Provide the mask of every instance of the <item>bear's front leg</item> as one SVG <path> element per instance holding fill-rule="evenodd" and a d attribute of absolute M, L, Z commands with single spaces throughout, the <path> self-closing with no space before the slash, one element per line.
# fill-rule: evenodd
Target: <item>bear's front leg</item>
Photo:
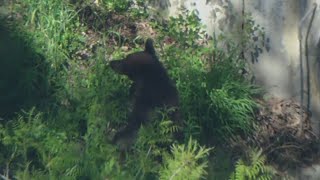
<path fill-rule="evenodd" d="M 150 108 L 140 104 L 136 103 L 135 103 L 134 107 L 128 119 L 128 123 L 127 126 L 118 132 L 117 132 L 112 141 L 114 143 L 116 143 L 121 139 L 125 140 L 132 139 L 128 141 L 134 140 L 139 129 L 141 125 L 147 121 L 149 112 L 150 112 Z"/>

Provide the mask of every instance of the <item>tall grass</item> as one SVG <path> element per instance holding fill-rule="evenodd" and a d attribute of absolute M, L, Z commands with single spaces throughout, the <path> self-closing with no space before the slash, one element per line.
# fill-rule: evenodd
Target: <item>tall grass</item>
<path fill-rule="evenodd" d="M 62 0 L 47 0 L 49 1 L 43 0 L 36 1 L 30 0 L 24 0 L 22 9 L 27 10 L 25 14 L 25 26 L 30 28 L 30 31 L 32 31 L 33 37 L 36 43 L 35 48 L 40 48 L 41 52 L 46 55 L 46 59 L 51 63 L 51 67 L 57 68 L 70 58 L 70 53 L 75 49 L 77 45 L 77 41 L 81 41 L 81 37 L 77 31 L 81 30 L 80 24 L 78 20 L 77 14 L 74 10 L 69 4 Z"/>

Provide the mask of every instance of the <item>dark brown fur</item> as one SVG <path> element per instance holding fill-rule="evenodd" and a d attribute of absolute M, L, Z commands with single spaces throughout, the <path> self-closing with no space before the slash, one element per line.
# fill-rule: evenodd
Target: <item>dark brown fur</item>
<path fill-rule="evenodd" d="M 133 97 L 133 109 L 129 117 L 128 124 L 126 127 L 115 135 L 113 142 L 117 142 L 122 137 L 130 137 L 139 130 L 140 125 L 146 123 L 149 119 L 149 113 L 158 107 L 168 107 L 166 108 L 176 107 L 175 111 L 169 115 L 174 122 L 181 126 L 182 125 L 179 113 L 179 101 L 178 92 L 175 85 L 169 77 L 166 70 L 156 56 L 152 40 L 149 38 L 146 42 L 144 51 L 129 54 L 125 59 L 111 61 L 110 65 L 113 70 L 120 74 L 126 75 L 133 83 L 130 89 L 130 93 Z M 178 133 L 174 135 L 180 140 L 183 138 L 182 133 Z"/>

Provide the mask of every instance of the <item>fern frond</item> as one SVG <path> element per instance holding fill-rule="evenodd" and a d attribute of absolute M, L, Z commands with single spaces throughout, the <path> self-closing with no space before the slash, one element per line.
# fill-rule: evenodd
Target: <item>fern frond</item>
<path fill-rule="evenodd" d="M 235 172 L 231 174 L 230 179 L 231 180 L 255 180 L 257 179 L 270 180 L 274 177 L 275 171 L 273 167 L 268 165 L 266 165 L 266 157 L 262 154 L 262 150 L 252 149 L 249 153 L 248 163 L 245 160 L 241 159 L 238 160 L 235 166 L 236 166 Z"/>
<path fill-rule="evenodd" d="M 165 161 L 164 165 L 160 171 L 160 179 L 168 180 L 169 179 L 174 180 L 195 179 L 199 179 L 203 177 L 206 173 L 205 169 L 207 165 L 206 157 L 208 156 L 209 152 L 212 148 L 208 148 L 202 147 L 195 141 L 190 138 L 187 145 L 179 145 L 173 144 L 171 148 L 172 156 L 165 156 Z"/>

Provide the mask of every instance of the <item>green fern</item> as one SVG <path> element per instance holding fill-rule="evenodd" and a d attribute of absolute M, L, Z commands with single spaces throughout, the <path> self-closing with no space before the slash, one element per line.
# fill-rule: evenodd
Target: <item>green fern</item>
<path fill-rule="evenodd" d="M 176 125 L 169 119 L 168 114 L 171 109 L 156 109 L 156 112 L 152 113 L 152 117 L 150 122 L 142 126 L 141 127 L 138 132 L 138 136 L 133 148 L 133 153 L 128 153 L 127 163 L 127 167 L 130 167 L 129 171 L 134 175 L 135 179 L 150 179 L 158 177 L 159 170 L 161 167 L 161 159 L 163 159 L 164 154 L 168 154 L 168 148 L 174 141 L 172 134 L 182 129 Z"/>
<path fill-rule="evenodd" d="M 211 148 L 201 147 L 194 139 L 193 141 L 191 137 L 187 145 L 172 145 L 172 155 L 166 155 L 164 159 L 164 165 L 160 171 L 160 179 L 167 180 L 177 180 L 198 179 L 202 178 L 207 173 L 205 169 L 208 162 L 205 160 L 208 155 Z"/>
<path fill-rule="evenodd" d="M 170 108 L 168 109 L 164 108 L 163 108 L 156 109 L 156 112 L 152 113 L 152 122 L 147 125 L 140 128 L 139 133 L 139 137 L 137 141 L 137 144 L 141 146 L 142 145 L 146 145 L 148 146 L 147 150 L 150 146 L 155 146 L 158 144 L 171 144 L 175 141 L 174 140 L 172 136 L 174 132 L 175 133 L 179 131 L 181 131 L 181 127 L 177 125 L 169 118 L 168 114 L 174 110 L 174 108 Z"/>
<path fill-rule="evenodd" d="M 275 170 L 272 166 L 266 165 L 266 157 L 262 154 L 262 150 L 258 150 L 254 149 L 250 151 L 248 161 L 241 159 L 237 161 L 236 166 L 235 172 L 231 174 L 230 179 L 231 180 L 272 180 L 275 174 Z"/>
<path fill-rule="evenodd" d="M 171 120 L 164 120 L 166 121 L 162 121 L 160 124 L 160 133 L 164 135 L 167 134 L 172 134 L 179 131 L 180 129 L 180 127 L 179 126 L 174 124 Z"/>

